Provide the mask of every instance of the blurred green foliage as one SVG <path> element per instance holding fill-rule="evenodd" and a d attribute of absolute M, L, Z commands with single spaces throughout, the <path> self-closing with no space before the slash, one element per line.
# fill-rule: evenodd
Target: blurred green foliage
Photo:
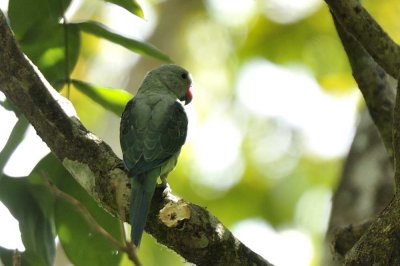
<path fill-rule="evenodd" d="M 343 158 L 327 158 L 305 151 L 300 131 L 288 125 L 285 129 L 290 137 L 290 147 L 274 160 L 254 160 L 254 147 L 264 139 L 271 137 L 279 122 L 279 118 L 267 117 L 251 112 L 242 106 L 236 89 L 239 74 L 243 65 L 255 58 L 261 58 L 282 66 L 300 65 L 311 73 L 322 89 L 334 95 L 345 95 L 355 88 L 348 63 L 335 31 L 329 11 L 325 5 L 317 3 L 314 9 L 302 17 L 287 23 L 274 21 L 265 11 L 268 3 L 276 1 L 251 1 L 254 5 L 245 20 L 237 24 L 231 23 L 235 18 L 213 8 L 216 1 L 165 1 L 161 3 L 145 4 L 155 13 L 157 23 L 148 42 L 144 42 L 116 32 L 106 27 L 107 6 L 96 9 L 83 21 L 69 23 L 63 15 L 71 0 L 50 1 L 10 0 L 8 12 L 11 26 L 22 49 L 54 87 L 70 97 L 83 123 L 108 143 L 120 154 L 118 135 L 119 115 L 131 94 L 121 90 L 126 89 L 134 93 L 142 77 L 134 74 L 148 71 L 150 66 L 173 60 L 191 70 L 195 81 L 195 100 L 189 108 L 190 128 L 200 129 L 216 112 L 222 112 L 240 126 L 240 155 L 230 169 L 224 169 L 217 182 L 227 182 L 226 186 L 215 186 L 205 180 L 214 178 L 198 167 L 195 144 L 199 139 L 195 132 L 191 131 L 177 167 L 168 180 L 174 192 L 187 200 L 207 208 L 227 226 L 232 228 L 241 221 L 260 218 L 278 231 L 293 227 L 308 235 L 314 245 L 312 265 L 319 265 L 327 217 L 323 210 L 329 209 L 329 198 L 340 176 Z M 0 180 L 0 199 L 20 222 L 21 233 L 34 229 L 38 234 L 22 236 L 26 251 L 22 258 L 44 266 L 54 259 L 54 243 L 50 241 L 57 234 L 70 261 L 77 265 L 113 265 L 129 265 L 127 258 L 115 252 L 113 247 L 92 233 L 78 214 L 73 214 L 71 207 L 49 195 L 40 178 L 44 170 L 58 187 L 80 199 L 103 226 L 120 240 L 119 223 L 97 206 L 51 155 L 42 160 L 27 178 L 16 180 L 3 174 Z M 157 244 L 151 236 L 145 234 L 139 254 L 144 265 L 185 265 L 184 260 L 168 249 Z M 395 39 L 399 39 L 398 5 L 392 0 L 383 2 L 363 1 L 369 11 Z M 111 54 L 116 50 L 105 50 L 102 38 L 143 56 L 129 63 L 125 59 Z M 124 63 L 128 65 L 112 89 L 106 84 L 94 83 L 92 77 L 111 76 L 105 69 L 112 71 Z M 8 159 L 27 129 L 21 121 L 0 155 Z M 120 0 L 108 0 L 133 14 L 143 18 L 143 11 L 136 1 Z M 41 222 L 41 227 L 32 229 L 33 223 L 28 219 L 21 223 L 20 205 L 25 205 L 31 215 L 26 216 Z M 103 69 L 95 58 L 105 54 L 116 59 Z M 11 252 L 0 247 L 0 258 L 5 262 L 10 261 Z M 94 4 L 84 0 L 81 9 Z M 121 28 L 134 26 L 122 23 Z M 161 52 L 152 45 L 163 48 Z M 225 158 L 221 155 L 221 165 Z M 97 256 L 101 249 L 102 257 Z M 86 246 L 83 253 L 81 245 Z"/>

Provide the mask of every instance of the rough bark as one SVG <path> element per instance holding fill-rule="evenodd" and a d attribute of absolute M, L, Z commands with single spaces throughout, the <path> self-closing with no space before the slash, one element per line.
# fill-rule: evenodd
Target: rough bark
<path fill-rule="evenodd" d="M 359 0 L 325 0 L 334 15 L 346 31 L 352 35 L 362 44 L 365 49 L 382 68 L 389 74 L 394 77 L 398 77 L 398 71 L 400 68 L 400 48 L 389 36 L 361 4 Z"/>
<path fill-rule="evenodd" d="M 366 104 L 394 165 L 394 181 L 396 192 L 390 202 L 376 218 L 372 217 L 370 221 L 342 230 L 335 239 L 335 247 L 342 247 L 341 251 L 335 250 L 345 256 L 344 265 L 400 265 L 399 239 L 400 227 L 398 221 L 400 217 L 400 199 L 398 193 L 398 189 L 400 185 L 400 167 L 399 163 L 400 157 L 400 137 L 398 133 L 400 129 L 400 105 L 399 94 L 395 102 L 394 92 L 387 80 L 387 73 L 394 77 L 398 76 L 400 62 L 399 57 L 400 51 L 398 46 L 384 31 L 380 26 L 368 13 L 357 0 L 341 0 L 335 1 L 325 0 L 333 14 L 338 32 L 351 64 L 354 76 L 364 97 Z M 372 184 L 368 189 L 374 191 L 379 191 L 377 186 Z M 381 174 L 383 179 L 385 175 L 385 170 Z M 339 188 L 337 194 L 344 192 Z M 351 204 L 349 209 L 357 206 Z M 336 241 L 343 241 L 348 243 L 340 243 Z M 383 181 L 378 179 L 379 184 Z M 332 220 L 336 219 L 332 216 Z"/>
<path fill-rule="evenodd" d="M 384 209 L 390 201 L 394 194 L 393 167 L 378 132 L 369 115 L 367 110 L 362 111 L 360 121 L 349 153 L 345 162 L 341 178 L 332 201 L 332 207 L 326 239 L 326 251 L 323 265 L 342 265 L 346 254 L 362 236 L 366 231 L 371 223 L 372 219 Z"/>
<path fill-rule="evenodd" d="M 74 177 L 101 206 L 117 217 L 121 207 L 128 213 L 130 191 L 128 177 L 118 166 L 121 161 L 107 144 L 86 129 L 74 115 L 74 110 L 72 104 L 56 92 L 21 52 L 7 23 L 4 15 L 0 10 L 0 89 L 6 96 L 26 117 L 36 130 L 38 134 L 67 169 Z M 154 236 L 160 242 L 178 253 L 188 261 L 200 265 L 272 265 L 249 249 L 234 237 L 231 232 L 210 213 L 203 208 L 174 196 L 169 190 L 164 193 L 156 193 L 152 203 L 151 212 L 146 227 L 146 231 Z M 118 217 L 126 222 L 128 217 Z M 117 200 L 121 206 L 117 206 Z"/>
<path fill-rule="evenodd" d="M 367 105 L 369 113 L 375 124 L 380 134 L 387 151 L 393 163 L 393 148 L 392 127 L 393 111 L 395 100 L 395 86 L 396 82 L 379 66 L 364 48 L 361 43 L 356 40 L 352 35 L 347 32 L 333 15 L 334 24 L 341 40 L 351 66 L 354 79 L 355 79 Z"/>

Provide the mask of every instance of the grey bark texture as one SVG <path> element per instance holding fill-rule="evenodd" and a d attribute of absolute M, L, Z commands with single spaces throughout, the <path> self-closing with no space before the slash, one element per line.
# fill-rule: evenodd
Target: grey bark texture
<path fill-rule="evenodd" d="M 399 47 L 380 26 L 357 0 L 325 0 L 331 11 L 336 28 L 351 65 L 354 77 L 363 95 L 367 108 L 386 150 L 386 155 L 380 147 L 379 141 L 370 129 L 364 132 L 362 122 L 356 136 L 344 169 L 342 179 L 334 197 L 333 206 L 327 240 L 331 244 L 336 260 L 329 265 L 341 264 L 350 265 L 400 265 L 400 242 L 398 238 L 400 227 L 398 222 L 400 217 L 400 201 L 398 193 L 400 174 L 399 154 L 400 142 L 399 130 L 400 120 L 400 103 L 397 94 L 396 82 L 392 77 L 397 78 L 400 64 Z"/>

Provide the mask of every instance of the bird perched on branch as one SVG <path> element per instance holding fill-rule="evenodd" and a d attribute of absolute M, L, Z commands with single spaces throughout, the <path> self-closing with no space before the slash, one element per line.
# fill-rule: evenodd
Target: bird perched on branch
<path fill-rule="evenodd" d="M 182 147 L 186 140 L 188 120 L 182 104 L 178 100 L 183 101 L 186 106 L 193 98 L 190 90 L 192 81 L 188 71 L 177 65 L 170 64 L 161 66 L 149 72 L 140 86 L 136 96 L 128 102 L 122 115 L 120 127 L 120 140 L 124 163 L 129 175 L 132 179 L 131 184 L 132 188 L 130 212 L 131 234 L 131 240 L 135 245 L 139 246 L 146 221 L 150 205 L 159 176 L 165 186 L 166 178 L 175 166 Z"/>

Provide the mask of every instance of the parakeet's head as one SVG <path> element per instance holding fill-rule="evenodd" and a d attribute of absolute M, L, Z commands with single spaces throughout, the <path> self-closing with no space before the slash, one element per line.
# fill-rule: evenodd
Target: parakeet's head
<path fill-rule="evenodd" d="M 149 72 L 146 78 L 153 78 L 157 79 L 168 89 L 181 101 L 185 101 L 185 105 L 191 102 L 192 98 L 192 94 L 190 90 L 192 83 L 191 77 L 189 72 L 183 68 L 177 65 L 171 64 L 166 64 L 168 65 L 163 65 Z"/>

